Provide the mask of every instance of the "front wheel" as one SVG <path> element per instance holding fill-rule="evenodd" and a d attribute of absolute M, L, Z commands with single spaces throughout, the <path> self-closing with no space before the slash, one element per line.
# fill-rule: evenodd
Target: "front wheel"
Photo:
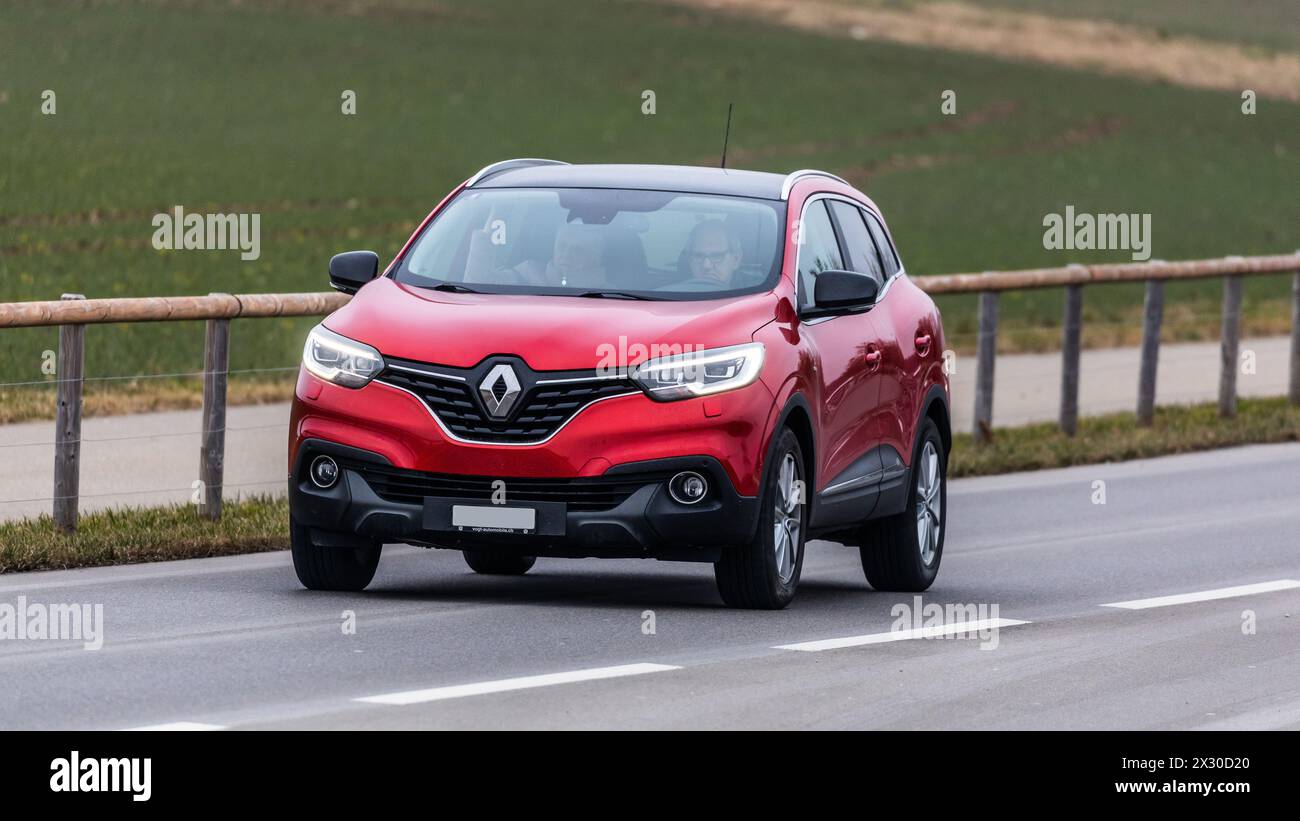
<path fill-rule="evenodd" d="M 927 418 L 922 428 L 912 463 L 908 504 L 904 512 L 866 524 L 863 529 L 860 551 L 861 562 L 867 579 L 873 588 L 883 591 L 921 592 L 929 588 L 936 578 L 942 556 L 946 516 L 946 479 L 947 457 L 939 431 L 934 422 Z"/>
<path fill-rule="evenodd" d="M 787 428 L 782 430 L 766 467 L 763 488 L 760 495 L 759 524 L 754 538 L 748 544 L 731 546 L 725 549 L 721 560 L 715 563 L 715 580 L 724 603 L 731 607 L 753 609 L 782 609 L 791 601 L 798 585 L 803 561 L 806 524 L 805 471 L 802 450 L 794 433 Z"/>
<path fill-rule="evenodd" d="M 317 546 L 311 541 L 309 528 L 298 524 L 291 516 L 290 523 L 291 554 L 296 573 L 302 585 L 310 590 L 347 591 L 360 591 L 370 583 L 376 571 L 383 545 L 379 543 L 362 547 L 339 547 Z"/>

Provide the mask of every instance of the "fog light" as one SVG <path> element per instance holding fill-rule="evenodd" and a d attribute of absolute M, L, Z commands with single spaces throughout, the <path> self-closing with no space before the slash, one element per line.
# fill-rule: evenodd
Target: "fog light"
<path fill-rule="evenodd" d="M 315 485 L 322 489 L 329 489 L 337 483 L 339 475 L 339 467 L 333 459 L 327 456 L 319 456 L 312 463 L 310 470 L 310 478 Z"/>
<path fill-rule="evenodd" d="M 690 505 L 699 502 L 708 494 L 708 483 L 702 475 L 694 472 L 684 471 L 675 475 L 669 482 L 669 492 L 673 499 L 681 504 Z"/>

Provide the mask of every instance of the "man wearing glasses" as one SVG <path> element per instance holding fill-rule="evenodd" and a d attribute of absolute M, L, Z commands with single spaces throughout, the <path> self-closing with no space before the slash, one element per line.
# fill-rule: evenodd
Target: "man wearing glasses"
<path fill-rule="evenodd" d="M 733 276 L 741 264 L 741 244 L 738 236 L 720 220 L 710 220 L 699 224 L 692 230 L 687 245 L 685 255 L 692 279 L 683 284 L 687 286 L 707 286 L 712 290 L 726 290 L 731 288 Z"/>

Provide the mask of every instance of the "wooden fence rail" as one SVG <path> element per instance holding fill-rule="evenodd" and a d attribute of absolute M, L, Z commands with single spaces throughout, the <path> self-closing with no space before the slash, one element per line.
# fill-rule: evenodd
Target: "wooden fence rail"
<path fill-rule="evenodd" d="M 321 293 L 187 296 L 175 297 L 91 299 L 15 303 L 0 303 L 0 327 L 38 327 L 97 324 L 308 316 L 323 316 L 346 304 L 349 297 L 339 293 Z"/>
<path fill-rule="evenodd" d="M 1292 273 L 1292 326 L 1289 395 L 1291 403 L 1300 404 L 1300 252 L 1289 255 L 1237 257 L 1209 260 L 1114 264 L 916 277 L 917 284 L 931 294 L 979 293 L 974 435 L 978 442 L 991 436 L 999 292 L 1054 287 L 1066 288 L 1062 334 L 1061 429 L 1072 436 L 1077 426 L 1083 286 L 1119 282 L 1146 282 L 1146 292 L 1137 414 L 1140 422 L 1150 424 L 1155 404 L 1155 379 L 1165 280 L 1225 277 L 1221 352 L 1220 413 L 1226 417 L 1235 414 L 1242 284 L 1242 276 Z M 200 450 L 201 512 L 212 519 L 221 517 L 231 319 L 322 316 L 342 307 L 350 297 L 337 293 L 321 293 L 94 299 L 70 294 L 52 302 L 0 303 L 0 328 L 60 326 L 53 514 L 58 527 L 71 531 L 77 527 L 85 332 L 86 325 L 206 320 L 203 425 Z"/>

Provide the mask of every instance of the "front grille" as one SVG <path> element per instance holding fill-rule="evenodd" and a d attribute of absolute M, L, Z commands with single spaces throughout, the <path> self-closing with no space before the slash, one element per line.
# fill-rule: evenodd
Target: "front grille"
<path fill-rule="evenodd" d="M 487 443 L 526 444 L 545 440 L 586 406 L 597 400 L 637 392 L 637 386 L 627 378 L 599 378 L 592 372 L 533 372 L 518 361 L 511 362 L 521 383 L 521 396 L 507 416 L 501 419 L 491 417 L 478 396 L 478 387 L 489 366 L 502 359 L 488 361 L 470 370 L 392 360 L 377 380 L 407 390 L 418 396 L 450 432 L 464 440 Z M 503 382 L 498 380 L 491 388 L 499 401 L 506 391 Z"/>
<path fill-rule="evenodd" d="M 565 502 L 571 511 L 605 511 L 616 507 L 646 484 L 665 481 L 669 475 L 652 473 L 610 477 L 591 477 L 564 479 L 485 477 L 429 473 L 341 459 L 342 466 L 359 474 L 381 498 L 394 503 L 421 504 L 425 498 L 460 498 L 492 502 L 495 481 L 503 481 L 506 504 L 536 502 Z"/>

